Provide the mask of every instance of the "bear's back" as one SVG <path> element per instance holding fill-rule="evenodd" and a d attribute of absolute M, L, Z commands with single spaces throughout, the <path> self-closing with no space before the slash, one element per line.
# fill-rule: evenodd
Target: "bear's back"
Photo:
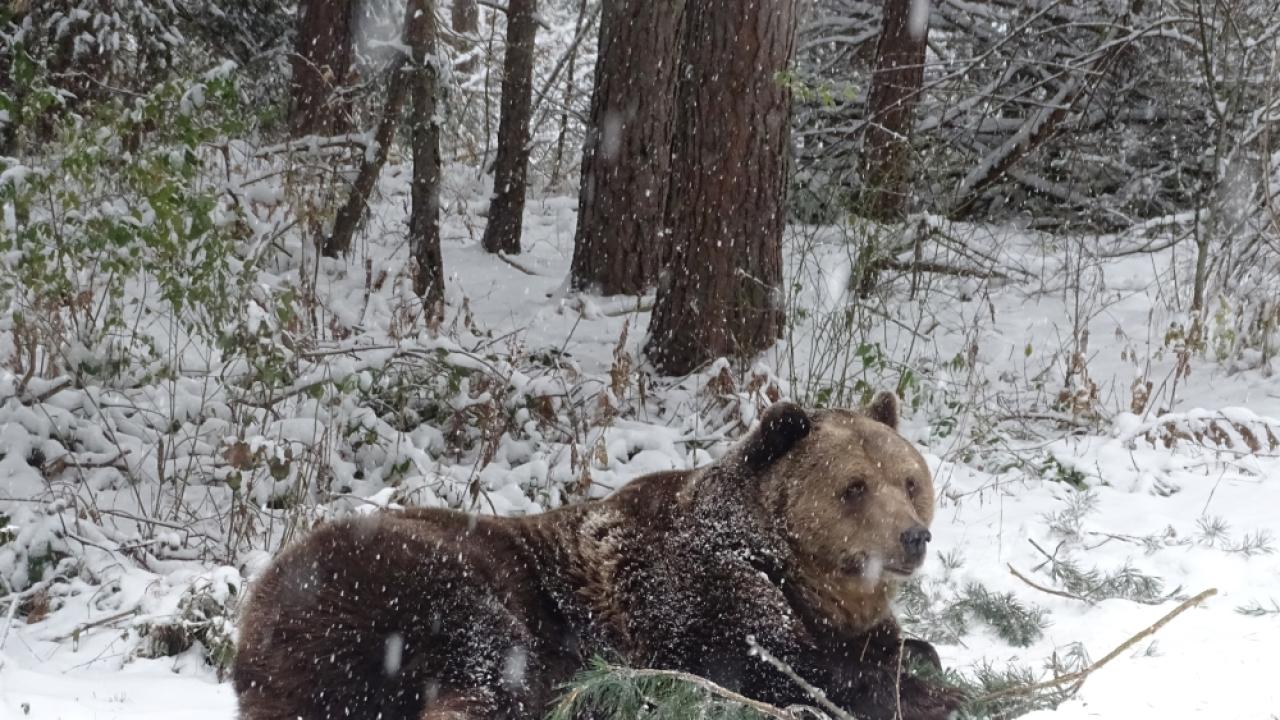
<path fill-rule="evenodd" d="M 245 720 L 339 717 L 416 718 L 434 694 L 490 683 L 516 664 L 541 661 L 546 642 L 532 628 L 554 631 L 561 621 L 539 591 L 538 568 L 515 522 L 446 511 L 418 510 L 338 521 L 323 525 L 279 556 L 257 581 L 242 615 L 241 637 L 233 674 Z"/>

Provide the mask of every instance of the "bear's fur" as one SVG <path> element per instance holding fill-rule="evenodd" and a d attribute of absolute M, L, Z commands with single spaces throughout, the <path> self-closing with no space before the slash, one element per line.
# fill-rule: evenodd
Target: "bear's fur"
<path fill-rule="evenodd" d="M 659 473 L 636 479 L 606 499 L 521 518 L 477 517 L 444 510 L 414 509 L 328 523 L 283 553 L 256 583 L 243 615 L 234 679 L 244 720 L 540 718 L 562 684 L 594 656 L 620 659 L 633 666 L 685 670 L 756 699 L 782 706 L 814 702 L 798 685 L 750 652 L 749 637 L 860 719 L 940 720 L 958 705 L 958 696 L 901 672 L 903 643 L 889 607 L 895 584 L 922 563 L 934 501 L 930 473 L 920 454 L 896 432 L 897 398 L 882 393 L 862 412 L 828 410 L 808 413 L 786 402 L 769 408 L 758 427 L 717 463 L 692 471 Z M 937 654 L 924 642 L 904 641 L 934 663 Z"/>

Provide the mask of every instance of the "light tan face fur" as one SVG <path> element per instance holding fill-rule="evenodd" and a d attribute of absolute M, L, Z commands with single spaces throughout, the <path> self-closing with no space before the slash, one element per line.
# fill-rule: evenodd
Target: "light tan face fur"
<path fill-rule="evenodd" d="M 892 428 L 855 412 L 833 410 L 813 413 L 813 430 L 773 467 L 773 476 L 788 486 L 777 499 L 782 503 L 788 536 L 801 562 L 802 579 L 812 592 L 825 596 L 822 604 L 849 606 L 840 612 L 854 613 L 887 611 L 887 600 L 896 581 L 918 570 L 924 556 L 910 557 L 901 538 L 911 528 L 928 528 L 934 515 L 934 493 L 930 472 L 921 454 Z M 866 619 L 850 617 L 848 621 L 860 624 Z"/>

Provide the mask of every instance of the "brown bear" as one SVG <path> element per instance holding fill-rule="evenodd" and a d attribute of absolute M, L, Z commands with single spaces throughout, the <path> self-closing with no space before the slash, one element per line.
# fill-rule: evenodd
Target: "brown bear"
<path fill-rule="evenodd" d="M 751 642 L 762 647 L 859 719 L 941 720 L 958 707 L 959 696 L 902 671 L 903 644 L 889 605 L 896 583 L 916 571 L 925 559 L 934 500 L 930 473 L 921 455 L 897 433 L 897 397 L 883 392 L 863 411 L 825 410 L 808 413 L 789 402 L 771 406 L 756 429 L 717 462 L 695 470 L 660 473 L 636 479 L 608 498 L 521 518 L 477 517 L 447 510 L 411 509 L 328 523 L 282 553 L 256 583 L 244 610 L 234 678 L 243 720 L 542 718 L 561 685 L 597 655 L 641 667 L 684 670 L 773 705 L 815 704 L 804 688 L 752 652 Z M 906 640 L 906 646 L 937 662 L 927 643 Z"/>

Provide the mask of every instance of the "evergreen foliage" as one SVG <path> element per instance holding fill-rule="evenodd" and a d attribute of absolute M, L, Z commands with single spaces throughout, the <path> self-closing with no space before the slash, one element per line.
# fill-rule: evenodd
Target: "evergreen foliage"
<path fill-rule="evenodd" d="M 1158 604 L 1169 599 L 1179 591 L 1180 587 L 1166 594 L 1163 580 L 1156 576 L 1146 574 L 1127 563 L 1113 571 L 1102 571 L 1096 568 L 1085 569 L 1070 557 L 1054 558 L 1049 564 L 1049 575 L 1066 591 L 1088 601 L 1093 602 L 1118 598 L 1146 604 Z"/>
<path fill-rule="evenodd" d="M 1024 604 L 1011 593 L 998 593 L 989 591 L 979 583 L 973 582 L 966 585 L 959 602 L 954 605 L 952 612 L 963 618 L 969 616 L 982 621 L 989 625 L 1000 637 L 1016 647 L 1027 647 L 1040 638 L 1047 623 L 1044 610 L 1036 606 Z M 961 619 L 960 628 L 965 627 Z"/>
<path fill-rule="evenodd" d="M 1236 608 L 1237 612 L 1243 615 L 1253 617 L 1280 616 L 1280 603 L 1273 598 L 1266 603 L 1256 600 L 1246 605 L 1241 605 Z"/>
<path fill-rule="evenodd" d="M 1083 521 L 1085 517 L 1093 513 L 1098 507 L 1099 499 L 1096 493 L 1091 490 L 1069 493 L 1065 499 L 1065 507 L 1061 510 L 1046 514 L 1044 519 L 1050 530 L 1068 540 L 1078 539 L 1084 534 Z"/>
<path fill-rule="evenodd" d="M 977 582 L 970 582 L 957 591 L 941 587 L 926 588 L 920 580 L 913 580 L 902 588 L 899 601 L 903 614 L 903 624 L 909 630 L 927 641 L 942 643 L 956 643 L 969 632 L 974 621 L 985 623 L 1001 638 L 1015 647 L 1025 647 L 1040 639 L 1047 624 L 1045 611 L 1037 606 L 1025 604 L 1011 593 L 992 592 Z"/>
<path fill-rule="evenodd" d="M 547 716 L 547 720 L 574 720 L 585 715 L 598 720 L 757 720 L 772 717 L 786 717 L 780 709 L 774 714 L 767 712 L 766 707 L 749 701 L 693 676 L 675 672 L 633 669 L 615 665 L 597 658 L 565 688 L 565 692 Z M 814 711 L 808 711 L 813 718 L 826 717 Z"/>
<path fill-rule="evenodd" d="M 545 720 L 573 720 L 584 717 L 600 720 L 759 720 L 766 718 L 795 718 L 799 720 L 830 720 L 830 716 L 808 705 L 781 708 L 746 702 L 721 688 L 694 676 L 664 671 L 634 669 L 612 664 L 597 658 L 590 667 L 565 686 L 564 693 L 548 714 Z M 965 672 L 952 669 L 939 670 L 923 663 L 905 669 L 911 674 L 941 685 L 961 689 L 970 699 L 956 720 L 1008 720 L 1039 710 L 1052 710 L 1074 693 L 1071 686 L 1042 689 L 1029 689 L 1043 679 L 1032 667 L 1012 662 L 1000 665 L 983 660 Z M 1087 660 L 1081 652 L 1068 652 L 1063 667 L 1055 661 L 1050 668 L 1057 674 L 1079 668 Z M 989 697 L 1018 687 L 1029 690 L 999 697 Z"/>

